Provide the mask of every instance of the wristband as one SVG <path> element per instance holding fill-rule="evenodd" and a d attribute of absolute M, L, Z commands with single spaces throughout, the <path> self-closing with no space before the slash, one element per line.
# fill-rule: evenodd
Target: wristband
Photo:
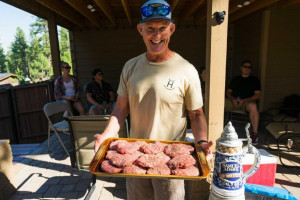
<path fill-rule="evenodd" d="M 208 143 L 208 141 L 206 140 L 201 140 L 197 142 L 200 146 L 202 143 Z"/>

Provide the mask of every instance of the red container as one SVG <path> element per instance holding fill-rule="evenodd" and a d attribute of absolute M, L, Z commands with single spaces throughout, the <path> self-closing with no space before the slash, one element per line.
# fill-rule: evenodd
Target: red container
<path fill-rule="evenodd" d="M 272 186 L 273 188 L 275 181 L 275 177 L 277 165 L 277 159 L 272 155 L 263 149 L 258 149 L 261 155 L 261 160 L 259 168 L 256 172 L 256 173 L 249 177 L 246 182 L 247 183 L 262 185 L 267 186 Z M 246 172 L 252 165 L 254 161 L 254 154 L 247 154 L 242 158 L 243 168 L 243 172 Z"/>

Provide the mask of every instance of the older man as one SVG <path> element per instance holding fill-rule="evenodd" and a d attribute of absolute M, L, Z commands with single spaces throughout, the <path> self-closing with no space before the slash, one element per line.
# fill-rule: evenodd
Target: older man
<path fill-rule="evenodd" d="M 171 37 L 175 30 L 175 25 L 171 17 L 171 9 L 168 3 L 163 0 L 149 0 L 141 6 L 141 20 L 137 27 L 138 32 L 140 33 L 146 46 L 146 52 L 128 61 L 125 65 L 122 71 L 118 91 L 118 97 L 116 105 L 107 127 L 102 134 L 95 135 L 95 151 L 99 148 L 100 144 L 106 139 L 114 136 L 124 122 L 126 116 L 130 113 L 131 122 L 130 137 L 135 138 L 163 140 L 184 140 L 186 136 L 186 116 L 189 116 L 194 137 L 205 151 L 208 157 L 211 157 L 212 153 L 210 148 L 214 142 L 207 142 L 207 129 L 206 120 L 202 108 L 203 104 L 199 76 L 194 66 L 180 56 L 180 55 L 169 49 L 169 44 Z M 127 199 L 134 200 L 162 199 L 167 200 L 184 199 L 185 193 L 183 180 L 167 179 L 148 179 L 128 178 L 126 183 L 127 189 Z"/>

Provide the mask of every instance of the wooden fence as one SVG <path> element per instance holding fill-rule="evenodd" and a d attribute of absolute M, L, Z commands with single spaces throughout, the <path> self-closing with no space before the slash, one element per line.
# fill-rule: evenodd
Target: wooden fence
<path fill-rule="evenodd" d="M 38 83 L 12 87 L 8 88 L 4 88 L 0 89 L 0 139 L 10 139 L 11 143 L 32 143 L 44 141 L 47 137 L 48 123 L 46 118 L 43 112 L 43 106 L 48 102 L 53 101 L 53 81 L 47 81 Z"/>

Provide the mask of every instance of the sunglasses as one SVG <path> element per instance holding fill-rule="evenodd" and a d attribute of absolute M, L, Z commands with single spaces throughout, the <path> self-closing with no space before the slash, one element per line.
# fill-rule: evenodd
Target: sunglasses
<path fill-rule="evenodd" d="M 141 12 L 144 17 L 148 17 L 153 15 L 155 10 L 158 14 L 158 15 L 162 16 L 166 16 L 170 13 L 170 9 L 171 10 L 169 6 L 161 5 L 151 5 L 149 6 L 148 6 L 141 8 Z"/>
<path fill-rule="evenodd" d="M 71 67 L 70 67 L 62 67 L 60 68 L 71 69 Z"/>
<path fill-rule="evenodd" d="M 252 68 L 252 66 L 243 66 L 243 68 L 253 69 Z"/>

